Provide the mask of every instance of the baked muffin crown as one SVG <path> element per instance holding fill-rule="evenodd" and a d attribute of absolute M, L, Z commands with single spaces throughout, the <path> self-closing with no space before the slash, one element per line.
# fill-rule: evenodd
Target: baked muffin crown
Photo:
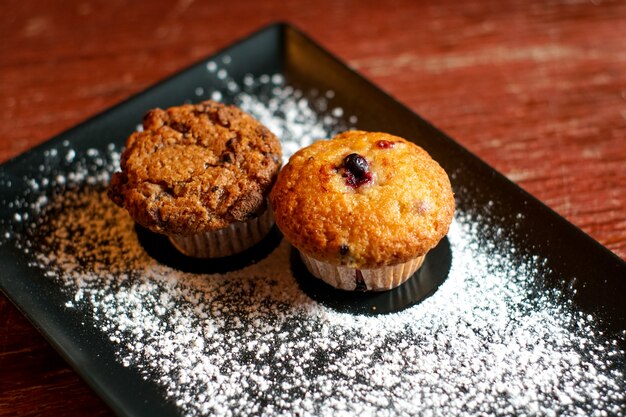
<path fill-rule="evenodd" d="M 348 131 L 326 141 L 319 141 L 295 153 L 279 175 L 270 197 L 277 225 L 295 247 L 316 259 L 334 264 L 366 269 L 399 264 L 424 254 L 438 243 L 447 232 L 452 219 L 455 203 L 449 180 L 444 170 L 420 147 L 402 138 L 383 133 L 356 131 Z"/>
<path fill-rule="evenodd" d="M 148 112 L 143 121 L 143 131 L 134 133 L 129 137 L 121 159 L 121 172 L 114 173 L 108 194 L 115 203 L 127 209 L 135 221 L 155 232 L 179 235 L 190 235 L 223 228 L 235 222 L 244 221 L 265 210 L 267 196 L 282 163 L 280 142 L 266 127 L 238 108 L 210 101 L 192 105 L 184 105 L 163 110 L 155 109 Z"/>

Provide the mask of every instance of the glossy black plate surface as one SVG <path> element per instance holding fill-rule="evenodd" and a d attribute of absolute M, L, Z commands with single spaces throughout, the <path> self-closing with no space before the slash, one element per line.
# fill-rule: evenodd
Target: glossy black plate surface
<path fill-rule="evenodd" d="M 0 287 L 72 366 L 120 416 L 166 416 L 179 414 L 179 409 L 164 396 L 161 388 L 117 361 L 111 343 L 103 333 L 85 325 L 80 311 L 65 308 L 66 297 L 55 282 L 43 276 L 40 269 L 31 267 L 29 253 L 11 241 L 13 235 L 21 233 L 15 219 L 17 207 L 9 202 L 32 200 L 32 195 L 24 195 L 27 179 L 44 177 L 49 168 L 39 169 L 49 150 L 69 145 L 78 152 L 90 149 L 104 149 L 113 140 L 121 146 L 149 108 L 166 107 L 197 99 L 198 85 L 221 87 L 220 81 L 205 70 L 208 62 L 227 55 L 232 61 L 228 74 L 235 80 L 242 80 L 246 74 L 282 74 L 289 83 L 304 89 L 331 90 L 335 92 L 334 104 L 359 118 L 359 129 L 389 132 L 414 141 L 426 149 L 451 175 L 459 211 L 486 212 L 504 228 L 516 223 L 508 237 L 518 246 L 547 260 L 540 288 L 559 288 L 571 299 L 575 308 L 596 316 L 608 335 L 626 329 L 626 267 L 623 261 L 498 173 L 439 131 L 344 65 L 298 31 L 287 25 L 274 25 L 254 34 L 223 51 L 10 161 L 0 166 L 0 215 L 2 234 L 8 236 L 0 247 Z M 306 292 L 319 301 L 341 306 L 341 297 L 325 295 L 323 288 L 309 288 Z M 281 237 L 270 236 L 266 249 L 270 251 Z M 62 171 L 67 164 L 59 157 L 53 169 Z M 158 247 L 150 249 L 151 240 L 147 237 L 145 249 L 158 252 Z M 439 266 L 433 261 L 434 269 L 446 271 L 446 265 Z M 161 259 L 176 266 L 177 259 Z M 523 220 L 515 216 L 521 211 L 525 213 Z"/>

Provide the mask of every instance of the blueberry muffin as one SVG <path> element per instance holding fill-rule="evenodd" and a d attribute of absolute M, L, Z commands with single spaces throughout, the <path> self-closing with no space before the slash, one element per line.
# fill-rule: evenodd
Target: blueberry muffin
<path fill-rule="evenodd" d="M 394 288 L 408 279 L 421 265 L 427 253 L 446 235 L 453 216 L 455 206 L 453 194 L 447 174 L 422 148 L 402 138 L 384 133 L 349 131 L 328 140 L 318 141 L 294 154 L 279 175 L 270 197 L 277 225 L 287 239 L 299 250 L 304 263 L 312 274 L 337 288 L 348 290 L 368 290 L 379 291 Z"/>
<path fill-rule="evenodd" d="M 273 226 L 273 219 L 267 203 L 267 197 L 282 163 L 280 142 L 266 127 L 238 108 L 210 101 L 200 103 L 149 111 L 143 120 L 143 131 L 133 133 L 128 139 L 121 160 L 121 172 L 115 173 L 110 184 L 109 195 L 114 202 L 127 210 L 136 222 L 154 232 L 165 234 L 180 251 L 189 256 L 209 258 L 227 256 L 244 250 L 261 240 Z"/>

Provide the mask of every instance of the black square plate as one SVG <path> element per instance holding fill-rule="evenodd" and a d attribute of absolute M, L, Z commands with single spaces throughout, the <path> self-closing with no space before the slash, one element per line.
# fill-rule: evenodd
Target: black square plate
<path fill-rule="evenodd" d="M 624 392 L 624 341 L 621 335 L 626 327 L 626 267 L 623 261 L 439 131 L 347 67 L 294 28 L 281 23 L 266 28 L 5 164 L 0 167 L 0 287 L 50 342 L 117 414 L 127 416 L 165 416 L 200 413 L 203 409 L 177 406 L 176 400 L 153 375 L 122 364 L 118 347 L 85 309 L 68 307 L 72 301 L 59 281 L 51 278 L 35 259 L 39 248 L 31 228 L 38 215 L 32 211 L 45 195 L 64 192 L 64 181 L 56 178 L 77 170 L 75 156 L 110 154 L 112 142 L 118 151 L 148 109 L 219 96 L 226 101 L 248 81 L 274 75 L 310 97 L 328 92 L 326 99 L 338 112 L 325 105 L 316 109 L 321 118 L 328 116 L 337 129 L 355 126 L 363 130 L 386 131 L 412 140 L 426 149 L 450 174 L 457 199 L 458 212 L 478 225 L 473 231 L 497 253 L 500 240 L 517 249 L 506 257 L 492 257 L 496 270 L 500 261 L 519 266 L 503 265 L 499 272 L 513 272 L 519 277 L 527 259 L 536 259 L 534 273 L 528 273 L 527 298 L 555 296 L 555 304 L 568 311 L 567 317 L 588 317 L 595 335 L 585 339 L 596 345 L 595 355 L 609 347 L 612 360 L 604 373 L 617 381 L 617 388 L 601 388 L 607 396 L 604 402 L 581 397 L 540 399 L 538 411 L 563 411 L 600 409 L 619 414 L 625 410 L 625 397 L 614 392 Z M 475 394 L 475 402 L 453 408 L 445 403 L 429 403 L 427 399 L 442 395 L 465 395 L 473 389 L 469 386 L 461 389 L 458 380 L 446 392 L 434 390 L 423 402 L 423 409 L 413 403 L 406 410 L 390 391 L 387 405 L 368 403 L 366 397 L 354 401 L 371 406 L 361 411 L 386 409 L 389 414 L 417 414 L 425 410 L 440 410 L 444 414 L 454 414 L 464 410 L 471 414 L 532 412 L 532 402 L 518 405 L 503 376 L 504 391 L 488 401 Z M 284 397 L 263 396 L 255 413 L 295 413 L 299 408 L 284 402 L 307 396 L 305 390 L 290 391 L 282 384 Z M 333 397 L 345 398 L 331 390 L 313 400 L 303 414 L 341 414 L 341 405 L 329 405 Z M 420 336 L 404 334 L 411 345 L 437 336 L 437 331 L 430 328 Z M 320 357 L 312 373 L 323 374 L 329 358 Z M 86 158 L 81 169 L 94 173 L 102 168 L 93 166 L 95 159 Z M 369 366 L 376 367 L 386 363 L 384 351 Z M 355 392 L 367 392 L 368 380 L 361 380 Z M 593 346 L 580 346 L 582 357 L 588 358 Z M 272 89 L 266 89 L 260 99 L 267 101 L 272 95 Z M 487 332 L 483 336 L 486 346 L 496 337 Z M 215 63 L 228 66 L 228 74 L 220 73 Z M 569 372 L 589 365 L 582 363 L 565 369 Z M 307 341 L 308 336 L 295 332 L 293 338 Z M 258 393 L 252 387 L 248 392 L 252 401 Z M 522 325 L 523 319 L 509 322 L 513 327 Z M 55 186 L 41 187 L 47 178 Z M 337 381 L 349 380 L 349 376 L 337 375 Z M 328 304 L 341 304 L 336 296 Z M 570 323 L 563 326 L 572 331 L 576 326 Z M 486 329 L 478 327 L 473 330 L 478 333 Z M 448 253 L 448 246 L 437 253 Z M 343 411 L 356 413 L 354 407 Z M 412 366 L 406 363 L 407 375 Z M 402 342 L 389 339 L 388 344 Z"/>

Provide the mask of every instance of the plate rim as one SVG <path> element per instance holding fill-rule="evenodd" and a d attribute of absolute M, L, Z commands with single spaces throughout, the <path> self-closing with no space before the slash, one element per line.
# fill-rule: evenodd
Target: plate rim
<path fill-rule="evenodd" d="M 491 174 L 506 182 L 527 201 L 531 201 L 555 222 L 559 228 L 566 227 L 576 236 L 603 256 L 614 263 L 616 270 L 626 270 L 626 262 L 610 250 L 551 208 L 502 174 L 452 138 L 355 70 L 331 52 L 326 49 L 304 32 L 289 23 L 279 21 L 265 26 L 237 39 L 207 56 L 160 80 L 140 91 L 50 138 L 22 153 L 0 164 L 0 174 L 10 170 L 24 161 L 30 156 L 56 145 L 68 137 L 72 136 L 75 131 L 91 124 L 119 108 L 144 96 L 156 88 L 184 76 L 199 65 L 269 31 L 278 31 L 281 35 L 284 43 L 286 38 L 285 33 L 290 32 L 300 36 L 324 54 L 346 69 L 361 82 L 393 102 L 409 116 L 423 123 L 429 129 L 436 132 L 458 150 Z M 15 301 L 13 296 L 5 288 L 4 279 L 0 277 L 0 289 L 6 297 L 35 328 L 68 364 L 107 405 L 118 415 L 142 415 L 133 413 L 121 402 L 90 372 L 81 368 L 79 362 L 60 344 L 49 333 L 29 311 Z M 4 254 L 0 252 L 0 264 L 4 264 Z"/>

